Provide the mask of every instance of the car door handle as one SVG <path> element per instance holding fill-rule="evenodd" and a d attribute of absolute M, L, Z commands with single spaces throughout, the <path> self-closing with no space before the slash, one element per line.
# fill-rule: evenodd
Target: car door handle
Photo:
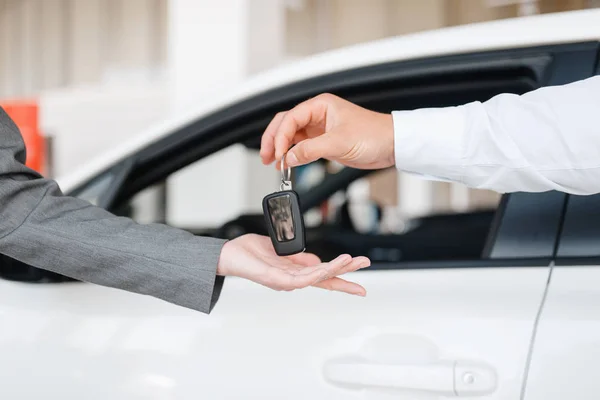
<path fill-rule="evenodd" d="M 488 394 L 495 390 L 497 381 L 495 371 L 486 365 L 472 362 L 454 361 L 443 361 L 426 364 L 386 364 L 355 361 L 331 361 L 325 365 L 324 375 L 327 380 L 334 384 L 348 387 L 401 389 L 448 396 L 478 396 Z"/>

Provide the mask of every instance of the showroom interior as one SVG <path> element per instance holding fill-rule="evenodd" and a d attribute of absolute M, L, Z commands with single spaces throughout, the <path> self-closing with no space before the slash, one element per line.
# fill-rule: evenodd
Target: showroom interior
<path fill-rule="evenodd" d="M 538 108 L 527 92 L 600 76 L 600 0 L 0 0 L 0 106 L 19 128 L 24 150 L 4 113 L 0 113 L 0 354 L 0 399 L 83 399 L 299 399 L 432 400 L 465 397 L 485 400 L 593 400 L 600 389 L 595 366 L 600 355 L 600 254 L 595 244 L 600 236 L 600 197 L 577 186 L 585 178 L 593 180 L 596 147 L 575 142 L 580 132 L 596 135 L 591 123 L 566 124 L 557 113 Z M 393 137 L 387 144 L 398 154 L 399 116 L 389 116 L 397 103 L 409 123 L 425 127 L 402 154 L 419 149 L 415 162 L 425 173 L 388 165 L 362 168 L 341 161 L 361 147 L 355 144 L 339 160 L 323 159 L 288 169 L 274 156 L 277 144 L 299 145 L 282 133 L 272 142 L 273 162 L 264 162 L 269 136 L 293 106 L 317 99 L 353 122 L 367 114 L 380 124 L 341 127 L 368 140 Z M 521 160 L 520 139 L 535 130 L 530 120 L 506 140 L 513 117 L 525 119 L 527 110 L 550 127 L 547 137 L 534 143 L 542 155 L 551 147 L 553 135 L 576 124 L 575 132 L 558 140 L 562 151 L 544 158 L 541 173 Z M 452 150 L 468 148 L 462 135 L 469 130 L 489 135 L 459 156 Z M 449 114 L 464 102 L 481 113 L 468 120 Z M 487 111 L 509 114 L 485 119 L 480 103 L 505 96 Z M 380 113 L 376 116 L 337 100 L 326 91 Z M 320 118 L 317 129 L 335 131 L 337 119 Z M 561 110 L 576 113 L 590 105 L 577 99 Z M 275 245 L 299 238 L 305 239 L 294 252 Z M 289 189 L 297 195 L 271 204 L 267 199 Z M 301 127 L 295 140 L 313 139 L 308 128 Z M 552 166 L 567 158 L 569 169 Z M 473 176 L 464 170 L 471 155 Z M 509 104 L 521 95 L 530 102 Z M 290 132 L 302 123 L 288 120 Z M 533 190 L 511 190 L 531 183 Z"/>

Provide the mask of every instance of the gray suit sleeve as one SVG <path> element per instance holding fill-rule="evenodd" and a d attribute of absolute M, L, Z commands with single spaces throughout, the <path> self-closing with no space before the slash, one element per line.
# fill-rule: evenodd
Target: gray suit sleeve
<path fill-rule="evenodd" d="M 24 141 L 18 129 L 2 108 L 0 108 L 0 253 L 29 265 L 83 281 L 155 297 L 174 304 L 206 313 L 211 312 L 219 296 L 224 278 L 216 275 L 217 262 L 225 240 L 197 237 L 191 233 L 161 224 L 139 224 L 130 219 L 116 216 L 83 200 L 63 195 L 56 182 L 45 178 L 24 165 L 26 158 Z"/>

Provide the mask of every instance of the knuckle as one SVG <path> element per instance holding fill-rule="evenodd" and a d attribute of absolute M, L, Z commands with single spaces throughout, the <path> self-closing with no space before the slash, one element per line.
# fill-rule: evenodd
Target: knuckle
<path fill-rule="evenodd" d="M 300 147 L 296 153 L 297 157 L 302 160 L 306 160 L 310 158 L 311 154 L 311 150 L 310 149 L 307 145 L 302 145 L 304 146 L 300 146 Z"/>
<path fill-rule="evenodd" d="M 319 101 L 328 102 L 332 102 L 335 98 L 336 96 L 330 93 L 326 92 L 320 94 L 315 97 L 315 100 Z"/>
<path fill-rule="evenodd" d="M 295 121 L 294 114 L 288 113 L 282 117 L 279 127 L 276 133 L 276 141 L 280 144 L 288 140 L 288 136 L 290 132 L 294 132 L 294 127 L 296 123 Z"/>

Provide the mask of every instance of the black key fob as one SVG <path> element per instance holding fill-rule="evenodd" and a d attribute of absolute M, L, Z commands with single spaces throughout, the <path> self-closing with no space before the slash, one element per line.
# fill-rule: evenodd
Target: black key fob
<path fill-rule="evenodd" d="M 288 177 L 283 176 L 280 191 L 268 195 L 264 197 L 262 204 L 266 225 L 276 253 L 281 256 L 291 255 L 303 252 L 305 249 L 305 233 L 303 216 L 300 210 L 299 197 L 297 193 L 291 189 L 291 182 L 289 179 L 289 168 L 288 170 Z"/>

